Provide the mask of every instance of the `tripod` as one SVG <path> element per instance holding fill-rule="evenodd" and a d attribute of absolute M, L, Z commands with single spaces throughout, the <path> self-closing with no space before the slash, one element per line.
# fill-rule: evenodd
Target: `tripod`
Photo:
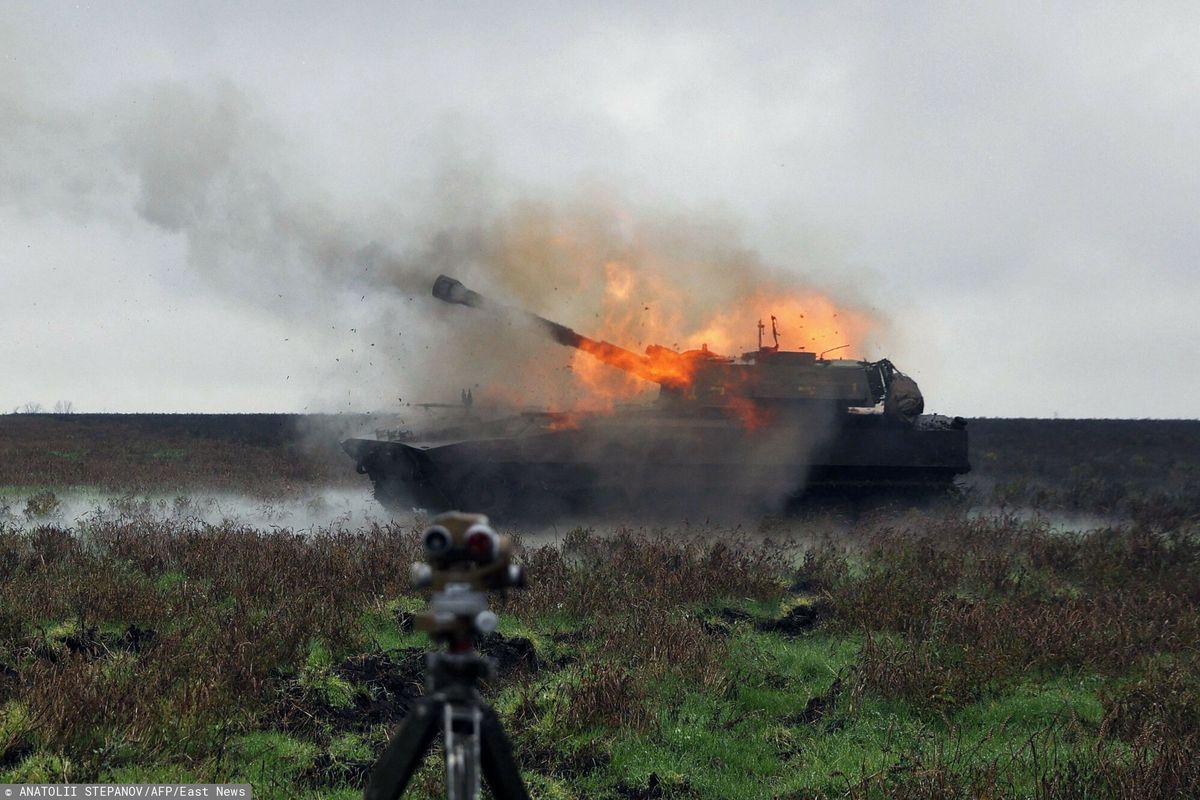
<path fill-rule="evenodd" d="M 477 688 L 478 679 L 488 676 L 491 665 L 486 658 L 473 651 L 458 653 L 429 653 L 427 657 L 427 685 L 430 693 L 415 702 L 408 715 L 376 764 L 364 795 L 365 800 L 394 800 L 402 795 L 411 777 L 428 753 L 440 727 L 444 736 L 447 800 L 477 800 L 480 790 L 480 769 L 497 800 L 528 800 L 528 795 L 513 757 L 511 746 L 495 713 L 482 699 Z"/>
<path fill-rule="evenodd" d="M 498 536 L 483 515 L 448 512 L 435 518 L 422 536 L 426 562 L 413 564 L 411 575 L 414 586 L 434 588 L 428 609 L 416 615 L 415 626 L 427 632 L 434 642 L 447 645 L 447 651 L 427 653 L 426 696 L 417 700 L 372 770 L 363 800 L 396 800 L 403 794 L 412 776 L 429 751 L 440 728 L 444 740 L 447 796 L 449 800 L 478 800 L 482 775 L 498 800 L 529 800 L 512 753 L 511 746 L 494 711 L 483 700 L 478 689 L 479 679 L 489 677 L 492 662 L 474 650 L 475 636 L 494 632 L 499 620 L 488 607 L 486 591 L 525 586 L 525 570 L 511 562 L 512 539 Z"/>

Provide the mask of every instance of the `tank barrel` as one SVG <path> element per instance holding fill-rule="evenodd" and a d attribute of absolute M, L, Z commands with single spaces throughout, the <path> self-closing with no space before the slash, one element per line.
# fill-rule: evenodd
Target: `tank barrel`
<path fill-rule="evenodd" d="M 445 275 L 439 275 L 433 285 L 432 293 L 434 297 L 447 303 L 463 305 L 475 308 L 489 308 L 507 313 L 524 316 L 545 330 L 554 341 L 561 345 L 585 351 L 605 363 L 661 385 L 672 385 L 679 382 L 678 368 L 664 371 L 661 365 L 662 357 L 654 360 L 604 341 L 597 340 L 581 335 L 570 328 L 527 311 L 489 302 L 480 294 L 465 287 L 460 281 Z"/>
<path fill-rule="evenodd" d="M 476 292 L 468 289 L 459 281 L 446 275 L 439 275 L 433 285 L 432 293 L 435 298 L 451 304 L 459 304 L 471 307 L 484 307 L 484 298 Z"/>
<path fill-rule="evenodd" d="M 487 302 L 482 295 L 465 287 L 460 281 L 445 275 L 439 275 L 433 286 L 432 293 L 435 298 L 451 304 L 457 304 L 475 308 L 488 308 L 506 314 L 523 316 L 535 322 L 546 330 L 556 342 L 565 346 L 580 348 L 585 338 L 567 327 L 523 310 L 499 304 Z"/>

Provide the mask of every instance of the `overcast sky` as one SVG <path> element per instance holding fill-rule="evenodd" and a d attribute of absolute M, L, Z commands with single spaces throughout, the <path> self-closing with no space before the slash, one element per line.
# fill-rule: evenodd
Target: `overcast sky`
<path fill-rule="evenodd" d="M 870 356 L 888 356 L 921 383 L 929 410 L 966 416 L 1197 417 L 1200 269 L 1200 4 L 1184 3 L 754 4 L 49 3 L 0 1 L 0 410 L 67 399 L 83 411 L 236 411 L 367 410 L 406 400 L 440 400 L 457 379 L 426 380 L 431 352 L 456 349 L 454 318 L 425 310 L 424 278 L 457 266 L 502 290 L 511 253 L 489 267 L 487 237 L 538 209 L 574 230 L 581 216 L 642 242 L 668 218 L 675 232 L 714 243 L 705 253 L 751 253 L 750 263 L 878 314 Z M 513 285 L 508 296 L 555 317 L 556 306 Z M 563 306 L 564 321 L 586 330 L 582 309 Z"/>

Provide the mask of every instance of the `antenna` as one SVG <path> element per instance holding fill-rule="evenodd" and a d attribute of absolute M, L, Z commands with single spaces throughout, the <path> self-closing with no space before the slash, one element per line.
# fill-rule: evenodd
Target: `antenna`
<path fill-rule="evenodd" d="M 763 349 L 763 339 L 765 328 L 765 326 L 761 318 L 760 318 L 757 324 L 758 334 L 758 349 L 761 350 Z"/>
<path fill-rule="evenodd" d="M 777 317 L 772 314 L 770 318 L 771 320 L 772 333 L 774 340 L 774 350 L 779 350 L 779 332 L 777 326 Z"/>
<path fill-rule="evenodd" d="M 818 356 L 818 360 L 823 360 L 826 353 L 832 352 L 849 347 L 849 344 L 844 344 L 837 347 L 828 349 L 828 350 L 821 352 Z"/>

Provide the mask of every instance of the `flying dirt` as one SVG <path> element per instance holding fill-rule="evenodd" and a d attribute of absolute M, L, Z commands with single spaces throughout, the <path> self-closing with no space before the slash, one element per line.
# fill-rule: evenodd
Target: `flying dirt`
<path fill-rule="evenodd" d="M 706 348 L 682 351 L 651 344 L 643 355 L 587 336 L 529 312 L 493 303 L 444 274 L 433 283 L 434 298 L 501 316 L 520 316 L 542 330 L 553 342 L 588 353 L 600 362 L 659 385 L 658 399 L 648 404 L 617 405 L 602 413 L 530 411 L 494 417 L 472 409 L 467 397 L 455 417 L 439 428 L 421 434 L 381 431 L 373 438 L 347 438 L 342 446 L 373 483 L 376 498 L 390 510 L 467 508 L 494 515 L 532 511 L 562 513 L 672 503 L 701 508 L 715 503 L 778 507 L 811 492 L 858 493 L 880 490 L 945 488 L 969 469 L 966 424 L 963 418 L 921 414 L 925 404 L 917 384 L 887 360 L 826 359 L 821 353 L 781 350 L 779 344 L 763 345 L 764 325 L 759 323 L 759 349 L 732 358 Z"/>

